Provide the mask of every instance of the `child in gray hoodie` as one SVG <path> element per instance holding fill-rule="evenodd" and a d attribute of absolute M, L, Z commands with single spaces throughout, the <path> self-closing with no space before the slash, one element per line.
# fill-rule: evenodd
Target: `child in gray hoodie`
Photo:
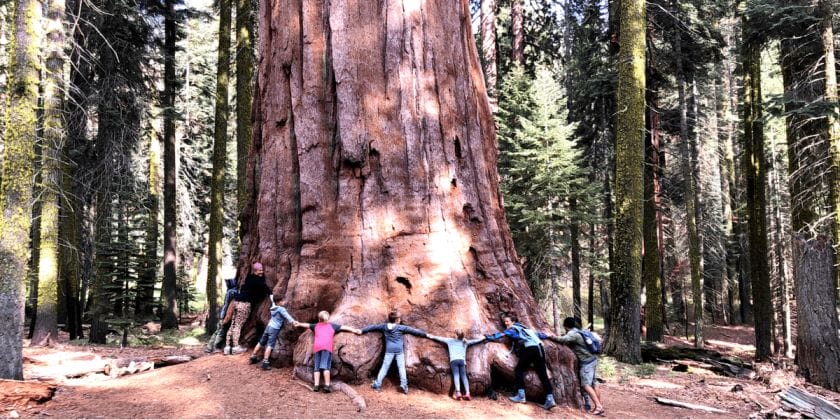
<path fill-rule="evenodd" d="M 400 388 L 403 393 L 408 394 L 406 371 L 405 366 L 404 345 L 403 334 L 409 334 L 421 337 L 427 337 L 426 333 L 421 330 L 406 326 L 400 324 L 401 318 L 399 312 L 393 311 L 389 315 L 388 323 L 379 324 L 367 326 L 361 330 L 363 334 L 376 331 L 382 332 L 385 340 L 385 354 L 382 366 L 372 386 L 377 391 L 381 389 L 381 384 L 389 369 L 392 362 L 396 359 L 400 378 Z"/>
<path fill-rule="evenodd" d="M 449 338 L 431 335 L 427 338 L 441 343 L 447 345 L 449 355 L 454 387 L 455 388 L 454 399 L 468 401 L 471 399 L 466 368 L 466 351 L 469 346 L 483 342 L 486 338 L 482 337 L 466 341 L 464 331 L 456 328 L 455 332 L 456 338 Z M 462 383 L 465 391 L 462 396 L 459 381 L 459 376 Z"/>

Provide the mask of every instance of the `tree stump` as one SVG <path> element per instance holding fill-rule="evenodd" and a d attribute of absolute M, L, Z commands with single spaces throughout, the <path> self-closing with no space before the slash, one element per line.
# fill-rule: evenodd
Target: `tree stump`
<path fill-rule="evenodd" d="M 400 310 L 405 324 L 450 337 L 456 328 L 463 328 L 471 338 L 502 329 L 499 313 L 513 311 L 523 323 L 545 332 L 549 329 L 527 284 L 505 218 L 500 194 L 495 130 L 470 25 L 467 0 L 381 1 L 375 2 L 288 0 L 261 1 L 259 38 L 261 51 L 255 98 L 254 136 L 247 169 L 248 201 L 241 215 L 243 264 L 261 260 L 275 296 L 284 298 L 290 314 L 303 321 L 313 321 L 319 310 L 331 311 L 332 321 L 359 327 L 385 321 L 389 310 Z M 368 379 L 378 369 L 383 351 L 381 335 L 337 335 L 334 362 L 338 378 L 357 383 Z M 447 349 L 429 340 L 406 337 L 407 368 L 410 385 L 445 393 L 449 388 Z M 512 384 L 515 359 L 503 343 L 490 343 L 471 347 L 467 358 L 472 390 L 477 395 L 496 382 Z M 580 404 L 573 354 L 565 347 L 546 344 L 558 403 Z M 268 300 L 255 308 L 243 339 L 255 339 L 257 319 L 264 325 L 268 318 Z M 298 340 L 299 333 L 283 333 L 298 349 L 279 352 L 282 359 L 304 354 L 310 340 Z M 529 373 L 527 393 L 534 399 L 543 398 L 536 375 Z M 301 367 L 306 357 L 292 359 Z"/>

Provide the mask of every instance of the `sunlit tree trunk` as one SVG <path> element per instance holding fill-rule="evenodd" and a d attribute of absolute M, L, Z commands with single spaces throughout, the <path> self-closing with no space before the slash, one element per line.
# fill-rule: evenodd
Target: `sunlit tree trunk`
<path fill-rule="evenodd" d="M 64 28 L 65 0 L 49 0 L 47 10 L 46 55 L 45 59 L 46 71 L 44 82 L 44 106 L 42 160 L 41 171 L 42 177 L 40 242 L 38 268 L 39 301 L 37 319 L 31 345 L 40 346 L 52 344 L 57 338 L 58 271 L 59 211 L 59 192 L 61 188 L 60 177 L 61 173 L 60 156 L 63 146 L 65 131 L 63 116 L 63 95 L 65 91 L 64 66 L 65 58 L 64 54 L 65 42 Z"/>
<path fill-rule="evenodd" d="M 208 246 L 208 263 L 206 285 L 208 309 L 207 324 L 207 331 L 215 331 L 218 323 L 218 299 L 216 286 L 219 282 L 219 278 L 222 255 L 222 247 L 224 216 L 224 180 L 226 161 L 226 152 L 228 117 L 229 112 L 228 99 L 230 48 L 231 0 L 219 0 L 219 32 L 215 109 L 215 121 L 212 165 L 211 195 Z"/>
<path fill-rule="evenodd" d="M 823 57 L 825 84 L 825 102 L 830 105 L 827 115 L 827 136 L 831 154 L 831 161 L 833 170 L 830 178 L 830 209 L 834 212 L 833 235 L 833 244 L 837 250 L 840 245 L 840 106 L 838 106 L 838 91 L 836 69 L 836 60 L 834 44 L 832 2 L 828 0 L 818 0 L 818 14 L 821 18 L 821 38 L 824 52 Z M 835 266 L 834 271 L 835 286 L 840 290 L 840 268 Z"/>
<path fill-rule="evenodd" d="M 642 211 L 644 195 L 644 169 L 645 73 L 645 2 L 641 0 L 623 0 L 619 6 L 620 34 L 621 43 L 618 59 L 618 73 L 615 160 L 616 158 L 615 195 L 616 199 L 615 232 L 614 276 L 610 285 L 612 299 L 610 311 L 611 324 L 605 351 L 622 362 L 637 363 L 641 362 L 640 343 L 640 293 L 642 246 Z"/>
<path fill-rule="evenodd" d="M 490 99 L 491 106 L 495 108 L 497 101 L 497 78 L 496 47 L 496 28 L 495 24 L 496 14 L 496 0 L 480 0 L 481 13 L 480 18 L 481 43 L 484 63 L 484 71 L 487 94 Z"/>
<path fill-rule="evenodd" d="M 511 18 L 512 24 L 511 28 L 512 32 L 512 57 L 514 62 L 523 67 L 525 63 L 524 44 L 524 19 L 523 0 L 512 0 L 511 7 Z"/>
<path fill-rule="evenodd" d="M 240 212 L 248 199 L 246 185 L 246 169 L 248 156 L 251 149 L 253 130 L 252 115 L 254 75 L 254 13 L 252 0 L 236 0 L 236 19 L 235 23 L 236 37 L 236 131 L 237 153 L 237 208 Z"/>
<path fill-rule="evenodd" d="M 0 322 L 0 349 L 0 378 L 22 380 L 22 334 L 24 317 L 23 283 L 27 277 L 27 261 L 29 253 L 30 214 L 32 203 L 32 163 L 35 138 L 39 64 L 38 57 L 41 36 L 38 27 L 41 17 L 41 4 L 31 0 L 15 0 L 14 38 L 10 50 L 10 62 L 9 85 L 17 87 L 9 92 L 5 118 L 4 152 L 0 185 L 0 207 L 4 213 L 0 225 Z"/>

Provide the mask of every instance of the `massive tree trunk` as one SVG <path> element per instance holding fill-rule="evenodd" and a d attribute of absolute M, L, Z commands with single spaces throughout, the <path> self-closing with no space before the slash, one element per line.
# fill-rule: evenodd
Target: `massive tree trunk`
<path fill-rule="evenodd" d="M 65 136 L 62 101 L 65 89 L 64 82 L 64 24 L 65 4 L 64 0 L 49 0 L 47 14 L 46 76 L 44 82 L 44 114 L 43 125 L 44 135 L 41 171 L 42 177 L 40 242 L 38 264 L 39 306 L 31 345 L 50 345 L 57 337 L 58 274 L 59 216 L 59 200 L 61 167 L 59 158 Z"/>
<path fill-rule="evenodd" d="M 615 275 L 611 278 L 610 289 L 612 296 L 610 316 L 611 320 L 605 351 L 623 362 L 632 363 L 641 363 L 640 344 L 640 284 L 641 280 L 643 191 L 645 96 L 645 2 L 641 0 L 625 0 L 620 3 L 620 37 L 621 41 L 618 63 L 616 134 L 615 156 L 616 160 L 615 193 L 616 198 L 614 271 Z"/>
<path fill-rule="evenodd" d="M 253 2 L 249 0 L 236 0 L 236 6 L 236 106 L 237 178 L 237 209 L 241 211 L 244 207 L 247 200 L 246 175 L 247 161 L 252 141 L 253 129 L 252 119 L 254 72 L 254 21 Z"/>
<path fill-rule="evenodd" d="M 810 382 L 835 391 L 840 390 L 840 340 L 837 333 L 840 328 L 836 307 L 836 299 L 833 272 L 836 261 L 836 255 L 831 244 L 823 235 L 815 239 L 807 241 L 798 237 L 794 242 L 794 259 L 797 273 L 796 284 L 796 294 L 798 303 L 797 342 L 797 362 L 800 374 Z"/>
<path fill-rule="evenodd" d="M 208 247 L 208 264 L 206 282 L 206 288 L 208 311 L 206 326 L 207 331 L 215 331 L 218 323 L 218 300 L 217 287 L 222 259 L 222 247 L 224 216 L 224 187 L 226 156 L 228 116 L 229 112 L 228 97 L 230 48 L 231 0 L 219 0 L 219 17 L 217 73 L 215 103 L 215 120 L 212 165 L 211 194 Z"/>
<path fill-rule="evenodd" d="M 174 0 L 165 0 L 164 23 L 165 40 L 164 45 L 164 91 L 162 99 L 164 114 L 164 252 L 164 275 L 161 294 L 162 300 L 161 329 L 177 329 L 178 325 L 176 310 L 177 232 L 176 182 L 177 176 L 177 170 L 176 166 L 177 158 L 175 123 L 176 113 L 174 108 L 175 92 L 175 83 L 176 22 Z"/>
<path fill-rule="evenodd" d="M 30 215 L 32 202 L 33 146 L 35 142 L 38 72 L 37 56 L 40 46 L 39 31 L 35 29 L 41 18 L 41 3 L 31 0 L 15 0 L 14 40 L 10 52 L 11 58 L 9 84 L 17 87 L 8 93 L 9 100 L 5 118 L 6 122 L 2 166 L 2 182 L 0 186 L 0 207 L 3 213 L 3 220 L 0 224 L 0 318 L 0 349 L 0 379 L 23 379 L 22 362 L 22 333 L 24 318 L 23 286 L 27 275 L 27 261 L 29 253 Z"/>
<path fill-rule="evenodd" d="M 274 295 L 285 299 L 290 313 L 300 320 L 313 320 L 320 309 L 332 312 L 334 322 L 358 326 L 384 321 L 389 310 L 400 310 L 405 323 L 439 335 L 451 335 L 454 328 L 462 328 L 472 337 L 500 329 L 499 313 L 514 311 L 522 322 L 544 331 L 548 329 L 524 277 L 501 206 L 494 125 L 469 24 L 467 0 L 383 1 L 361 9 L 342 1 L 275 0 L 262 2 L 260 14 L 260 63 L 257 80 L 254 142 L 248 165 L 248 202 L 243 215 L 244 235 L 241 262 L 262 261 Z M 445 349 L 430 341 L 409 337 L 406 341 L 408 375 L 412 384 L 439 392 L 449 390 L 448 361 Z M 365 380 L 379 365 L 382 352 L 381 337 L 338 335 L 334 359 L 338 377 L 353 381 Z M 467 360 L 474 393 L 481 393 L 496 379 L 512 380 L 515 359 L 502 344 L 482 344 L 472 349 Z M 547 344 L 556 398 L 577 406 L 579 393 L 571 353 L 565 348 Z M 294 342 L 294 361 L 302 370 L 310 345 L 308 332 Z M 530 376 L 528 394 L 541 396 L 535 376 Z M 268 301 L 251 310 L 267 321 Z M 280 350 L 282 360 L 291 359 L 291 347 Z"/>

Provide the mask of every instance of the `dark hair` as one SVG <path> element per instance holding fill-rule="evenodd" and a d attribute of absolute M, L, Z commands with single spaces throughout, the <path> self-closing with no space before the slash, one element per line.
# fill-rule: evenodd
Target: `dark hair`
<path fill-rule="evenodd" d="M 388 319 L 390 323 L 394 323 L 398 321 L 397 320 L 401 318 L 400 314 L 398 311 L 394 310 L 388 313 Z"/>
<path fill-rule="evenodd" d="M 563 326 L 570 329 L 576 327 L 577 323 L 575 319 L 576 318 L 570 317 L 566 317 L 563 322 Z"/>
<path fill-rule="evenodd" d="M 454 330 L 457 339 L 462 340 L 466 339 L 465 338 L 465 334 L 463 330 L 459 328 L 460 329 L 455 329 L 455 332 Z"/>
<path fill-rule="evenodd" d="M 511 319 L 511 321 L 516 322 L 518 322 L 518 318 L 516 317 L 514 313 L 508 312 L 503 312 L 501 315 L 500 320 L 503 324 L 504 323 L 504 319 L 507 318 Z"/>

